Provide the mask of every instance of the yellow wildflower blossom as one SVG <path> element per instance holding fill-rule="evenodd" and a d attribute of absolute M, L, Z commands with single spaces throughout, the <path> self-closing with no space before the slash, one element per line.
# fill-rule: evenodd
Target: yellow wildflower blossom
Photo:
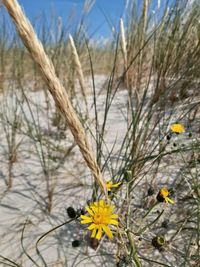
<path fill-rule="evenodd" d="M 81 215 L 80 218 L 82 219 L 81 222 L 83 224 L 90 224 L 87 228 L 87 229 L 92 231 L 91 236 L 93 238 L 100 240 L 102 236 L 103 232 L 105 232 L 110 239 L 114 236 L 113 235 L 109 227 L 109 225 L 118 225 L 118 220 L 117 222 L 118 215 L 113 213 L 113 211 L 115 207 L 114 205 L 107 204 L 103 199 L 98 202 L 91 203 L 89 206 L 86 206 L 86 211 L 88 212 L 89 216 Z"/>
<path fill-rule="evenodd" d="M 167 188 L 161 188 L 157 196 L 157 200 L 160 202 L 164 202 L 172 204 L 174 203 L 173 200 L 172 201 L 169 197 L 169 192 Z"/>
<path fill-rule="evenodd" d="M 117 188 L 121 183 L 121 182 L 114 184 L 110 181 L 106 182 L 106 185 L 107 191 L 111 191 L 113 187 L 114 188 Z"/>
<path fill-rule="evenodd" d="M 172 124 L 170 127 L 171 131 L 177 134 L 184 133 L 185 131 L 184 125 L 183 125 L 179 123 L 174 123 L 176 124 Z"/>

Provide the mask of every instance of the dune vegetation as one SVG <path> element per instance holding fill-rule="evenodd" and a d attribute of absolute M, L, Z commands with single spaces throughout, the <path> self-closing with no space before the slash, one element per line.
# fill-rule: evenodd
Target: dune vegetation
<path fill-rule="evenodd" d="M 1 167 L 0 172 L 0 266 L 23 267 L 29 266 L 46 267 L 104 266 L 169 267 L 200 267 L 200 67 L 200 6 L 198 1 L 180 0 L 157 2 L 149 0 L 128 1 L 124 7 L 124 16 L 111 25 L 110 38 L 104 42 L 100 42 L 87 35 L 87 16 L 91 10 L 93 2 L 86 0 L 81 18 L 75 29 L 72 21 L 73 15 L 64 21 L 53 13 L 50 20 L 43 16 L 39 16 L 32 22 L 33 28 L 37 25 L 38 35 L 42 45 L 36 42 L 34 35 L 19 34 L 14 27 L 18 22 L 6 19 L 9 0 L 2 0 L 0 7 L 0 132 L 1 139 L 0 152 Z M 27 24 L 21 19 L 18 26 Z"/>

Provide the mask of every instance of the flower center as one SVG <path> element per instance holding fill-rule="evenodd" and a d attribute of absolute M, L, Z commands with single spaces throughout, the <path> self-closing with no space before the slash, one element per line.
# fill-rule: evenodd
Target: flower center
<path fill-rule="evenodd" d="M 98 213 L 94 215 L 94 223 L 97 224 L 102 224 L 103 222 L 103 216 L 100 214 Z"/>
<path fill-rule="evenodd" d="M 168 197 L 169 193 L 169 192 L 166 188 L 162 188 L 160 191 L 160 193 L 164 199 L 165 198 Z"/>

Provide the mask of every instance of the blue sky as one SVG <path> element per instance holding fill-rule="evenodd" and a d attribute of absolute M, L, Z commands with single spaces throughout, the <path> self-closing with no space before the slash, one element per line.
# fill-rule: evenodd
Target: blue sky
<path fill-rule="evenodd" d="M 35 25 L 37 32 L 41 31 L 42 26 L 41 22 L 41 18 L 43 18 L 43 22 L 46 21 L 45 25 L 56 28 L 56 26 L 51 24 L 55 23 L 55 20 L 51 20 L 53 14 L 54 18 L 61 17 L 62 19 L 62 25 L 67 27 L 69 21 L 69 17 L 73 14 L 70 25 L 74 25 L 67 31 L 73 31 L 76 27 L 80 21 L 85 0 L 22 0 L 18 0 L 25 12 L 28 17 Z M 90 12 L 86 17 L 87 33 L 89 37 L 93 37 L 95 39 L 102 38 L 100 37 L 107 38 L 111 35 L 111 27 L 113 26 L 118 27 L 120 17 L 122 17 L 125 9 L 125 5 L 128 0 L 97 0 L 95 1 L 91 0 L 89 1 L 94 3 Z M 160 0 L 162 6 L 168 0 Z M 157 3 L 157 0 L 152 0 L 154 7 Z M 139 0 L 136 2 L 141 3 L 143 0 Z"/>
<path fill-rule="evenodd" d="M 52 13 L 62 18 L 62 23 L 67 23 L 67 19 L 73 12 L 74 16 L 72 22 L 75 26 L 80 20 L 84 4 L 84 0 L 32 0 L 34 1 L 26 0 L 19 0 L 19 2 L 23 7 L 27 16 L 28 16 L 30 20 L 34 21 L 42 15 L 43 16 L 45 12 L 46 19 L 50 18 Z M 125 0 L 96 0 L 91 10 L 86 19 L 89 31 L 89 35 L 95 33 L 96 37 L 101 36 L 108 37 L 110 33 L 110 26 L 107 20 L 114 24 L 118 23 L 120 17 L 122 16 L 124 8 Z"/>

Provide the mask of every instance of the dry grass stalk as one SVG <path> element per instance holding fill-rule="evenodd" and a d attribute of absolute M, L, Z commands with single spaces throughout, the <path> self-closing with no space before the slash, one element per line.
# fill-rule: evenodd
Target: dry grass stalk
<path fill-rule="evenodd" d="M 141 46 L 145 45 L 144 44 L 146 31 L 147 27 L 148 13 L 149 0 L 144 0 L 143 3 L 142 18 L 143 21 L 142 26 L 142 41 Z"/>
<path fill-rule="evenodd" d="M 74 61 L 77 74 L 78 74 L 78 78 L 81 89 L 81 92 L 83 96 L 86 106 L 87 107 L 86 95 L 85 91 L 86 93 L 86 87 L 84 79 L 84 77 L 82 69 L 81 62 L 80 62 L 76 47 L 74 43 L 74 41 L 71 35 L 69 35 L 69 39 L 72 51 Z"/>
<path fill-rule="evenodd" d="M 123 19 L 120 19 L 120 24 L 121 38 L 122 52 L 124 61 L 125 69 L 127 68 L 127 55 L 126 42 L 125 33 Z"/>
<path fill-rule="evenodd" d="M 159 28 L 159 34 L 161 34 L 163 30 L 166 20 L 167 16 L 168 18 L 169 12 L 169 7 L 167 7 L 165 11 L 164 15 Z"/>
<path fill-rule="evenodd" d="M 125 33 L 123 20 L 121 17 L 120 21 L 120 25 L 121 39 L 122 52 L 124 63 L 124 70 L 126 71 L 125 77 L 125 82 L 128 87 L 128 71 L 125 70 L 127 70 L 128 63 L 127 62 L 127 55 L 126 42 Z"/>
<path fill-rule="evenodd" d="M 4 92 L 3 91 L 4 85 L 4 74 L 2 73 L 0 73 L 0 93 Z"/>
<path fill-rule="evenodd" d="M 160 10 L 161 3 L 160 0 L 157 0 L 157 9 Z"/>
<path fill-rule="evenodd" d="M 73 108 L 66 92 L 62 84 L 58 78 L 55 73 L 55 69 L 51 61 L 46 54 L 44 50 L 43 46 L 37 37 L 32 26 L 29 21 L 24 14 L 21 8 L 16 0 L 2 0 L 3 3 L 13 20 L 17 30 L 24 44 L 28 50 L 31 55 L 33 59 L 38 65 L 47 84 L 50 92 L 52 95 L 57 106 L 65 118 L 67 123 L 82 154 L 86 162 L 98 184 L 99 184 L 107 196 L 107 192 L 105 182 L 98 166 L 93 156 L 92 151 L 87 140 L 86 135 L 82 126 Z"/>

